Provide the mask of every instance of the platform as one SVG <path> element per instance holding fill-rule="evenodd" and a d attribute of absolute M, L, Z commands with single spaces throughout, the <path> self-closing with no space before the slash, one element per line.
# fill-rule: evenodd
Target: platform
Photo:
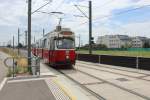
<path fill-rule="evenodd" d="M 3 82 L 1 82 L 0 87 L 0 100 L 89 100 L 87 93 L 76 84 L 68 79 L 66 77 L 59 73 L 55 70 L 46 65 L 41 63 L 41 75 L 40 77 L 36 76 L 22 77 L 18 77 L 14 79 L 12 78 L 5 78 Z"/>

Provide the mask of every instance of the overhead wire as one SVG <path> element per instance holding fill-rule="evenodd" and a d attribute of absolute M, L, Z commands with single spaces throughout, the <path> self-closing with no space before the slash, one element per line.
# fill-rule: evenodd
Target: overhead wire
<path fill-rule="evenodd" d="M 150 7 L 150 5 L 145 5 L 135 8 L 124 11 L 119 12 L 112 15 L 106 15 L 93 19 L 94 22 L 98 20 L 98 21 L 103 19 L 106 18 L 117 16 L 122 14 L 134 11 L 140 9 L 142 9 L 146 7 Z M 87 21 L 85 22 L 80 24 L 80 25 L 88 23 Z"/>
<path fill-rule="evenodd" d="M 103 7 L 113 2 L 114 1 L 116 0 L 111 0 L 107 2 L 106 2 L 99 7 Z M 88 18 L 85 13 L 82 13 L 83 14 L 85 16 L 80 15 L 72 15 L 76 17 L 80 17 L 84 18 L 84 16 L 86 17 Z M 80 5 L 74 4 L 76 5 L 73 5 L 77 7 L 78 6 L 82 7 L 84 7 L 88 8 L 88 6 Z M 88 22 L 83 22 L 85 23 L 81 23 L 80 25 L 87 23 Z M 81 9 L 79 9 L 79 7 L 78 8 L 79 11 L 80 10 L 81 13 L 81 11 Z"/>
<path fill-rule="evenodd" d="M 124 11 L 116 13 L 114 14 L 116 15 L 108 15 L 100 17 L 98 18 L 101 18 L 97 21 L 103 20 L 101 19 L 108 18 L 109 19 L 118 15 L 119 15 L 130 12 L 136 10 L 141 9 L 146 7 L 150 7 L 150 5 L 145 5 L 135 8 Z M 81 25 L 83 25 L 89 22 L 83 22 L 85 23 L 80 23 L 79 26 L 79 30 L 81 27 Z M 123 30 L 127 31 L 127 30 L 119 25 L 117 25 L 115 26 L 120 26 Z M 95 19 L 94 20 L 95 20 L 99 19 L 97 18 Z M 95 22 L 96 21 L 94 21 L 94 22 Z M 104 24 L 105 24 L 105 23 L 104 22 Z M 77 27 L 77 29 L 78 29 L 78 28 Z"/>
<path fill-rule="evenodd" d="M 33 10 L 32 14 L 38 11 L 47 5 L 51 3 L 49 2 L 47 2 L 47 3 L 40 7 L 34 11 Z"/>
<path fill-rule="evenodd" d="M 75 7 L 85 16 L 83 17 L 89 18 L 85 13 L 85 12 L 81 10 L 78 6 L 79 5 L 75 5 Z"/>
<path fill-rule="evenodd" d="M 124 11 L 119 12 L 114 14 L 115 15 L 108 15 L 94 19 L 95 20 L 101 18 L 106 18 L 114 16 L 116 16 L 130 12 L 137 10 L 142 9 L 146 7 L 150 7 L 150 5 L 145 5 L 135 8 Z"/>

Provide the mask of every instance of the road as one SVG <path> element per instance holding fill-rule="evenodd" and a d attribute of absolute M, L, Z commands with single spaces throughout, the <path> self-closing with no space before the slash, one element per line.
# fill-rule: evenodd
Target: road
<path fill-rule="evenodd" d="M 3 62 L 4 60 L 8 55 L 7 55 L 2 52 L 0 52 L 0 84 L 6 76 L 7 74 L 7 69 L 4 64 Z"/>

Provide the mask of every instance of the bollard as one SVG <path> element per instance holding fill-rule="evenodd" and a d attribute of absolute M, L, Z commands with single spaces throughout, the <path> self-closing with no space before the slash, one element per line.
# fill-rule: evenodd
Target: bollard
<path fill-rule="evenodd" d="M 31 65 L 32 69 L 32 73 L 33 75 L 37 75 L 37 73 L 38 71 L 40 76 L 40 59 L 38 57 L 34 57 L 33 56 Z"/>
<path fill-rule="evenodd" d="M 31 60 L 31 63 L 32 75 L 36 75 L 36 58 L 34 56 Z"/>
<path fill-rule="evenodd" d="M 101 64 L 101 55 L 99 55 L 99 64 Z"/>
<path fill-rule="evenodd" d="M 136 68 L 139 69 L 139 57 L 136 57 Z"/>

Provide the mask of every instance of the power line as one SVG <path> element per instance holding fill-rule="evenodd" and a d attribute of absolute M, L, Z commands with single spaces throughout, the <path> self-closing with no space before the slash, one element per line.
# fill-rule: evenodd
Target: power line
<path fill-rule="evenodd" d="M 50 0 L 49 2 L 40 7 L 31 13 L 33 14 L 39 10 L 44 7 L 50 3 L 52 2 Z"/>
<path fill-rule="evenodd" d="M 111 17 L 115 15 L 116 16 L 126 13 L 131 12 L 137 10 L 142 9 L 146 7 L 150 7 L 150 5 L 145 5 L 143 6 L 131 9 L 124 11 L 116 13 L 113 15 L 108 15 L 94 19 L 95 20 L 100 18 L 103 19 L 101 18 L 106 18 Z"/>
<path fill-rule="evenodd" d="M 112 15 L 107 15 L 97 18 L 93 19 L 93 20 L 97 20 L 97 19 L 101 20 L 102 19 L 116 16 L 126 13 L 131 12 L 137 10 L 142 9 L 146 7 L 150 7 L 150 5 L 145 5 L 143 6 L 131 9 L 124 11 L 116 13 Z M 88 23 L 87 21 L 85 22 L 80 24 L 80 25 Z M 95 22 L 96 21 L 94 21 L 94 22 Z"/>
<path fill-rule="evenodd" d="M 141 9 L 147 7 L 149 7 L 150 5 L 146 5 L 132 9 L 120 12 L 115 14 L 116 16 L 119 15 L 130 12 L 136 10 Z M 111 15 L 108 15 L 104 16 L 94 19 L 95 20 L 99 19 L 100 20 L 105 18 L 109 18 L 113 16 Z M 88 21 L 84 22 L 80 24 L 79 25 L 80 28 L 82 24 L 83 25 L 89 22 L 86 22 Z M 95 22 L 94 20 L 93 22 Z"/>
<path fill-rule="evenodd" d="M 85 14 L 86 13 L 82 11 L 78 6 L 79 5 L 75 5 L 75 6 L 86 18 L 90 18 Z"/>
<path fill-rule="evenodd" d="M 79 5 L 75 4 L 74 6 L 79 10 L 80 10 L 81 13 L 85 15 L 85 13 L 81 11 L 81 9 L 79 7 L 89 8 L 87 6 L 83 5 Z M 116 0 L 111 0 L 107 2 L 106 2 L 98 7 L 93 7 L 96 8 L 100 8 L 109 4 L 113 2 L 114 1 Z M 81 17 L 83 16 L 77 15 L 77 17 Z"/>
<path fill-rule="evenodd" d="M 88 8 L 88 7 L 83 5 L 79 5 L 75 4 L 74 6 L 78 6 L 86 8 Z"/>

